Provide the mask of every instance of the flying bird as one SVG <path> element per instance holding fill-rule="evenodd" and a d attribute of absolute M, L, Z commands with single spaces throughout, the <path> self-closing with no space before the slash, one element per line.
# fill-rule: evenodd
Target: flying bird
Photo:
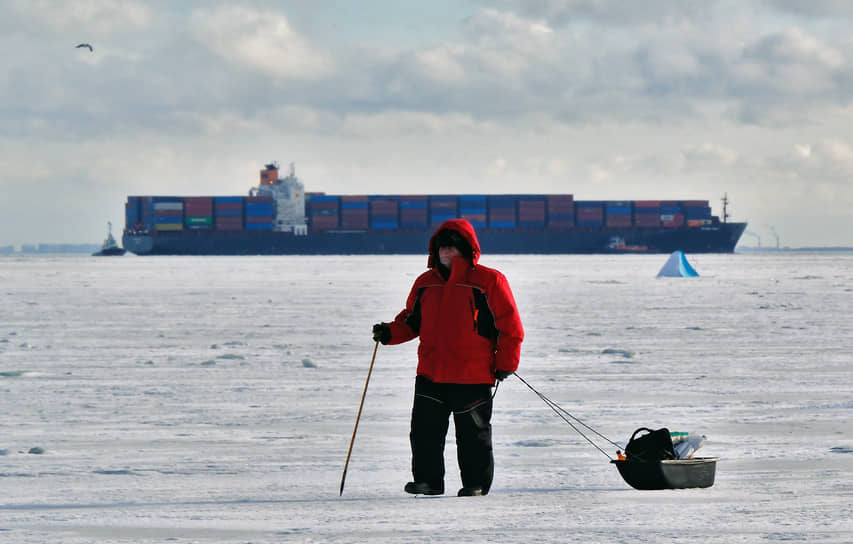
<path fill-rule="evenodd" d="M 89 52 L 93 52 L 93 48 L 90 44 L 86 43 L 81 43 L 75 47 L 78 48 L 87 48 L 91 51 Z"/>

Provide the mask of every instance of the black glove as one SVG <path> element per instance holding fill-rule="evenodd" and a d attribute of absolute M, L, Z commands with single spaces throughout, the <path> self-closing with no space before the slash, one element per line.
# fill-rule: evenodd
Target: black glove
<path fill-rule="evenodd" d="M 381 342 L 384 345 L 391 341 L 391 331 L 389 326 L 385 323 L 378 323 L 373 326 L 372 332 L 373 334 L 373 340 Z"/>
<path fill-rule="evenodd" d="M 495 373 L 495 377 L 499 382 L 504 380 L 506 378 L 515 373 L 512 371 L 500 370 L 496 370 Z"/>

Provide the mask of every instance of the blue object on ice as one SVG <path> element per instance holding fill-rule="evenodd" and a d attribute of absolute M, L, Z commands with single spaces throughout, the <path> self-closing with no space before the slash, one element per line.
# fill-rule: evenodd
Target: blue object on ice
<path fill-rule="evenodd" d="M 690 265 L 682 251 L 678 250 L 673 252 L 656 277 L 695 277 L 699 276 L 695 269 Z"/>

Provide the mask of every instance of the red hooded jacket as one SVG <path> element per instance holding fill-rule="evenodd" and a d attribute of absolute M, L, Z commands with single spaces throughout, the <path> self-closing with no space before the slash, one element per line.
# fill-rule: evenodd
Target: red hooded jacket
<path fill-rule="evenodd" d="M 390 323 L 391 339 L 387 344 L 399 344 L 420 336 L 417 374 L 437 383 L 488 384 L 494 383 L 494 370 L 515 371 L 518 367 L 523 328 L 514 299 L 506 278 L 499 271 L 477 264 L 480 256 L 480 247 L 473 226 L 465 219 L 453 219 L 443 223 L 430 240 L 428 270 L 417 278 L 408 297 L 405 309 Z M 472 259 L 454 257 L 449 277 L 446 281 L 438 270 L 438 249 L 435 245 L 436 235 L 443 229 L 454 230 L 463 236 L 472 249 Z"/>

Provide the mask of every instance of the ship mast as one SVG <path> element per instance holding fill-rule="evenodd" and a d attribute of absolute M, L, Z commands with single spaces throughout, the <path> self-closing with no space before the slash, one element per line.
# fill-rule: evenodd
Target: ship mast
<path fill-rule="evenodd" d="M 721 200 L 722 200 L 723 208 L 722 215 L 723 223 L 726 223 L 728 218 L 729 218 L 729 215 L 727 211 L 727 206 L 728 202 L 727 193 L 724 193 L 724 195 Z"/>

